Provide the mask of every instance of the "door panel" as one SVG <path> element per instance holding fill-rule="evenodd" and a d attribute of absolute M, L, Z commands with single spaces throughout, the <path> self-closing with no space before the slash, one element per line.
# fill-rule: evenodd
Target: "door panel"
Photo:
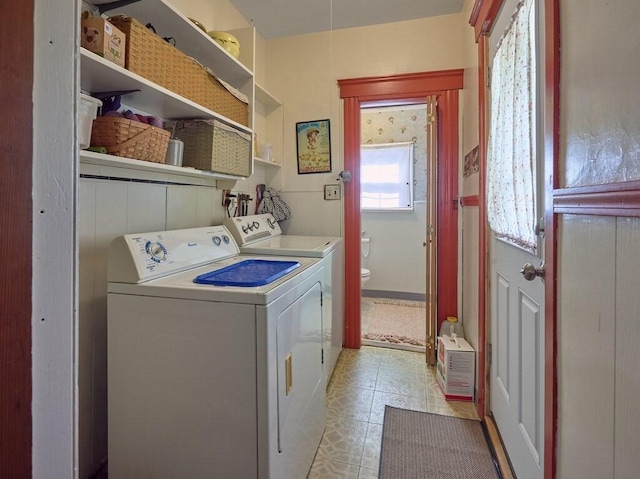
<path fill-rule="evenodd" d="M 540 261 L 538 257 L 506 243 L 492 239 L 491 277 L 495 278 L 491 302 L 493 351 L 491 385 L 491 409 L 518 479 L 542 478 L 543 435 L 543 403 L 544 395 L 542 378 L 543 368 L 543 340 L 544 282 L 538 278 L 527 282 L 519 272 L 525 261 L 534 264 Z"/>
<path fill-rule="evenodd" d="M 497 338 L 495 351 L 497 356 L 495 372 L 495 386 L 500 388 L 499 392 L 505 399 L 508 403 L 510 394 L 509 379 L 509 363 L 510 351 L 508 311 L 509 311 L 509 294 L 510 284 L 508 278 L 497 273 L 496 290 L 497 300 L 494 308 L 496 319 L 495 324 L 492 329 Z"/>
<path fill-rule="evenodd" d="M 539 458 L 541 451 L 542 426 L 540 410 L 542 397 L 540 393 L 541 373 L 542 362 L 540 345 L 541 341 L 540 335 L 543 330 L 540 323 L 541 315 L 540 304 L 533 298 L 528 295 L 523 291 L 519 291 L 520 301 L 520 322 L 519 327 L 520 331 L 521 357 L 520 363 L 523 367 L 519 373 L 520 385 L 519 421 L 524 439 L 534 456 Z M 540 400 L 531 400 L 531 398 L 540 398 Z"/>

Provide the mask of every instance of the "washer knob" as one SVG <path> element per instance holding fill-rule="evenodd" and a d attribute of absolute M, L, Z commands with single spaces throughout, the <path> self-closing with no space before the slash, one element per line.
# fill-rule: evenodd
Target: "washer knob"
<path fill-rule="evenodd" d="M 145 249 L 150 256 L 153 261 L 157 263 L 163 261 L 166 257 L 166 248 L 159 242 L 153 242 L 155 243 L 148 242 Z"/>

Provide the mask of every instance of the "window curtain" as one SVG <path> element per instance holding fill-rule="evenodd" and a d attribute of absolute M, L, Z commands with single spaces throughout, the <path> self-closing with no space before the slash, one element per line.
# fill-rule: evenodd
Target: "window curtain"
<path fill-rule="evenodd" d="M 399 142 L 397 143 L 373 144 L 361 145 L 361 208 L 366 209 L 400 209 L 405 210 L 413 208 L 413 162 L 414 142 Z"/>
<path fill-rule="evenodd" d="M 535 139 L 535 61 L 534 0 L 524 0 L 519 3 L 508 28 L 499 43 L 493 60 L 491 84 L 491 116 L 487 155 L 487 214 L 490 227 L 497 237 L 535 253 L 537 249 L 537 238 L 535 234 L 536 212 Z"/>

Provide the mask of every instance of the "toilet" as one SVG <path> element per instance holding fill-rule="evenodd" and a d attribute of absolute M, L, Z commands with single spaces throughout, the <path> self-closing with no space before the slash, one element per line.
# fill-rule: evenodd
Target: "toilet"
<path fill-rule="evenodd" d="M 365 259 L 369 256 L 370 248 L 370 238 L 364 237 L 364 231 L 361 238 L 361 254 L 363 259 Z M 361 290 L 369 280 L 371 275 L 370 270 L 365 268 L 361 268 Z"/>
<path fill-rule="evenodd" d="M 365 284 L 369 281 L 370 277 L 370 270 L 363 268 L 361 268 L 361 289 L 363 288 Z"/>

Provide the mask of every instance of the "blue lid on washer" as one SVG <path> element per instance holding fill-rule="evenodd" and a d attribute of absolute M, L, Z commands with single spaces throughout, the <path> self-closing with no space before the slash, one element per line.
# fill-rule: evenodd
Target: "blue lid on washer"
<path fill-rule="evenodd" d="M 292 261 L 268 260 L 257 260 L 245 260 L 209 273 L 202 274 L 194 278 L 193 282 L 199 284 L 205 284 L 219 286 L 231 286 L 250 287 L 266 285 L 280 278 L 290 272 L 301 266 L 300 262 Z"/>

